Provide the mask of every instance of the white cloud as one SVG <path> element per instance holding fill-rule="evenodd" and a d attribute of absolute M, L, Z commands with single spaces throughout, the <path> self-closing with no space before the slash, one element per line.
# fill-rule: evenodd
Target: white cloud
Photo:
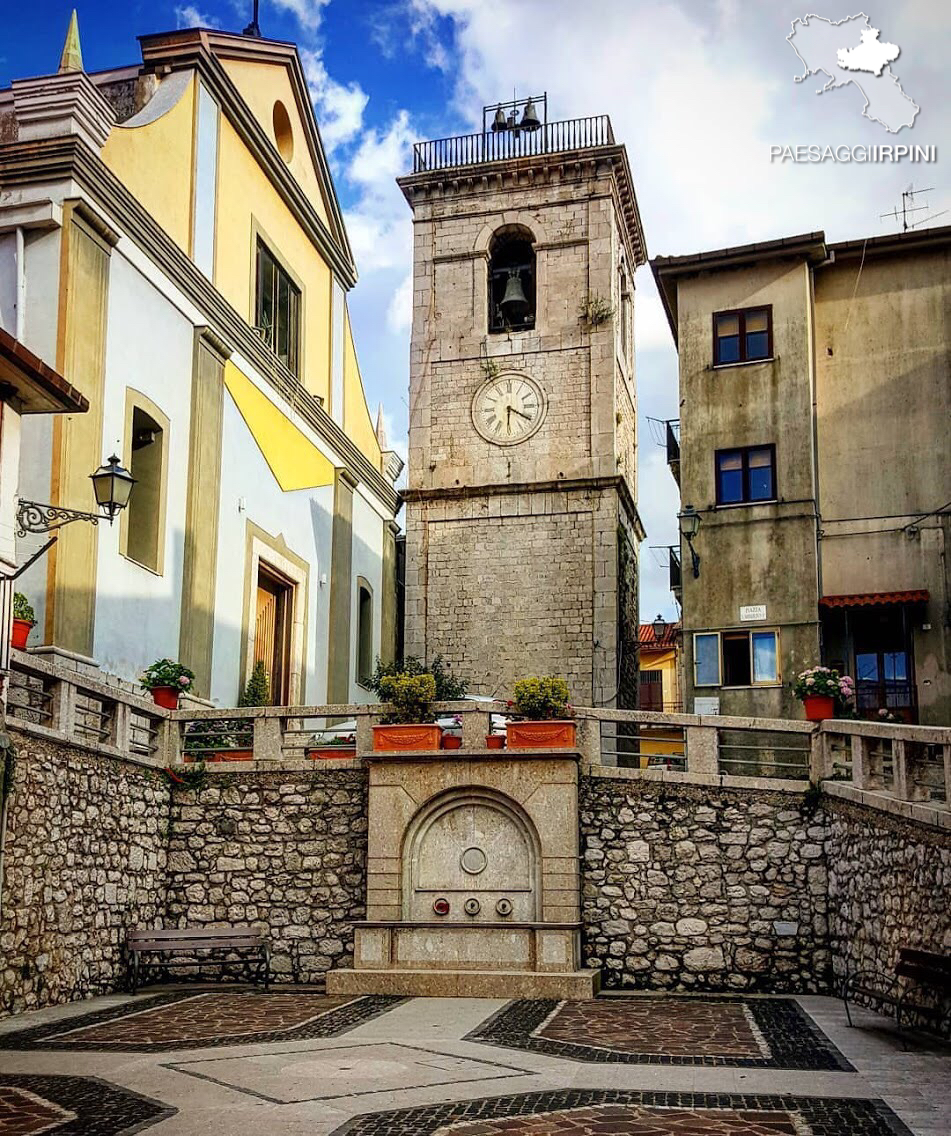
<path fill-rule="evenodd" d="M 314 105 L 324 145 L 328 153 L 353 139 L 362 128 L 364 112 L 370 98 L 355 81 L 344 85 L 329 76 L 318 49 L 300 48 L 300 54 L 305 75 Z"/>
<path fill-rule="evenodd" d="M 321 22 L 323 9 L 331 0 L 272 0 L 275 7 L 286 10 L 296 17 L 302 28 L 308 31 L 313 32 L 317 30 Z"/>
<path fill-rule="evenodd" d="M 373 129 L 366 132 L 349 164 L 348 175 L 350 180 L 377 191 L 384 185 L 389 185 L 400 173 L 406 173 L 416 135 L 410 124 L 408 112 L 401 109 L 384 132 Z"/>
<path fill-rule="evenodd" d="M 218 19 L 201 11 L 197 6 L 189 5 L 176 6 L 175 11 L 176 20 L 178 28 L 220 28 L 220 23 Z"/>
<path fill-rule="evenodd" d="M 395 291 L 388 307 L 386 318 L 388 327 L 394 334 L 403 334 L 410 330 L 412 322 L 413 288 L 413 279 L 411 270 L 406 275 Z"/>
<path fill-rule="evenodd" d="M 647 350 L 659 348 L 665 349 L 672 347 L 673 339 L 669 323 L 649 269 L 643 267 L 637 273 L 634 307 L 635 356 Z"/>

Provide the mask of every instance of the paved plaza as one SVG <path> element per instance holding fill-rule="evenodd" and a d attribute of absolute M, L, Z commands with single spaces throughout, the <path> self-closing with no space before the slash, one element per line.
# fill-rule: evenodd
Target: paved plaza
<path fill-rule="evenodd" d="M 208 1134 L 342 1136 L 693 1136 L 898 1136 L 946 1136 L 951 1129 L 951 1101 L 946 1089 L 951 1053 L 918 1040 L 902 1043 L 887 1020 L 860 1010 L 857 1029 L 848 1029 L 841 1004 L 829 998 L 609 995 L 592 1002 L 327 997 L 312 991 L 260 992 L 193 987 L 98 999 L 0 1021 L 0 1135 L 91 1133 L 102 1136 L 147 1130 L 165 1136 Z"/>

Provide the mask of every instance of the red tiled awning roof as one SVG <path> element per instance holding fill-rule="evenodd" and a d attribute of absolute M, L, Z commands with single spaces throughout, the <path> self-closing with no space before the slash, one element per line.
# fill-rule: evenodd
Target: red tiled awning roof
<path fill-rule="evenodd" d="M 821 606 L 833 608 L 837 607 L 846 608 L 869 606 L 898 605 L 925 603 L 929 600 L 929 591 L 924 589 L 902 591 L 841 595 L 823 597 L 819 602 Z"/>
<path fill-rule="evenodd" d="M 676 646 L 681 627 L 680 622 L 667 624 L 663 637 L 659 640 L 655 637 L 653 624 L 640 624 L 638 628 L 638 640 L 641 648 L 671 648 Z"/>
<path fill-rule="evenodd" d="M 12 399 L 18 412 L 22 414 L 47 413 L 81 413 L 88 410 L 88 400 L 65 379 L 5 330 L 0 327 L 0 398 L 4 401 Z"/>

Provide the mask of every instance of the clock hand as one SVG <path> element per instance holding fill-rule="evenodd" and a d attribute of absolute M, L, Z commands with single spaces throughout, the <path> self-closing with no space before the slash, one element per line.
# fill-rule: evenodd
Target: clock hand
<path fill-rule="evenodd" d="M 532 421 L 531 416 L 518 409 L 514 407 L 509 407 L 509 410 L 519 415 L 527 420 Z"/>

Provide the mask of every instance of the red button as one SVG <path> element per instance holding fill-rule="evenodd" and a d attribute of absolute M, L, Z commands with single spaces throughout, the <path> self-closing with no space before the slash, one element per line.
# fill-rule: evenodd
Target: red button
<path fill-rule="evenodd" d="M 444 898 L 437 898 L 433 904 L 434 913 L 439 916 L 446 916 L 450 911 L 450 904 L 448 900 Z"/>

